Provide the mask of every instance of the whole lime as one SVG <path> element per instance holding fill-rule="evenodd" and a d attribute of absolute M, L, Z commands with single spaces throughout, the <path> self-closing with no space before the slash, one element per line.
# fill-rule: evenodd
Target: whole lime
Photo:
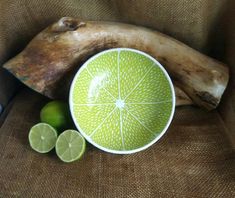
<path fill-rule="evenodd" d="M 40 116 L 41 122 L 47 123 L 48 124 L 55 128 L 59 131 L 61 131 L 65 129 L 70 128 L 72 124 L 72 121 L 68 104 L 62 101 L 59 101 L 55 100 L 57 101 L 52 101 L 48 103 L 41 109 Z"/>

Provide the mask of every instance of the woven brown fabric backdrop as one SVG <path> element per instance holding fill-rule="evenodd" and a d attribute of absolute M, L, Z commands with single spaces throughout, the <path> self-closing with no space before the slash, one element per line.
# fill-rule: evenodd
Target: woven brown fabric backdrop
<path fill-rule="evenodd" d="M 66 164 L 60 161 L 52 151 L 50 154 L 40 154 L 33 151 L 30 147 L 27 139 L 29 130 L 32 125 L 38 122 L 40 108 L 44 105 L 47 100 L 43 97 L 31 91 L 25 90 L 15 98 L 15 102 L 11 110 L 0 131 L 0 197 L 87 197 L 91 198 L 116 197 L 143 198 L 162 197 L 166 198 L 171 197 L 219 197 L 231 198 L 235 196 L 235 152 L 226 136 L 226 129 L 222 120 L 216 111 L 209 113 L 194 107 L 188 107 L 178 108 L 172 124 L 168 131 L 160 141 L 148 149 L 139 153 L 128 155 L 117 155 L 105 153 L 90 145 L 89 145 L 82 160 L 71 164 Z"/>
<path fill-rule="evenodd" d="M 218 29 L 217 23 L 220 23 L 220 18 L 226 8 L 227 0 L 139 0 L 75 0 L 57 1 L 59 0 L 7 0 L 0 0 L 0 65 L 21 50 L 30 40 L 35 35 L 41 30 L 51 23 L 63 16 L 68 16 L 79 17 L 88 20 L 98 20 L 119 21 L 141 25 L 159 30 L 178 39 L 203 52 L 208 52 L 216 46 L 217 41 L 223 41 L 223 32 Z M 0 66 L 0 103 L 6 104 L 8 99 L 14 91 L 14 84 L 12 76 L 4 74 Z M 217 40 L 212 39 L 221 37 Z"/>
<path fill-rule="evenodd" d="M 230 79 L 229 86 L 224 95 L 222 103 L 219 110 L 220 110 L 222 117 L 225 121 L 227 127 L 228 127 L 229 131 L 228 136 L 229 134 L 230 139 L 233 143 L 234 146 L 235 144 L 235 129 L 234 125 L 235 121 L 235 72 L 235 30 L 235 2 L 234 0 L 230 0 L 227 5 L 228 8 L 223 18 L 223 23 L 227 24 L 226 32 L 225 36 L 226 38 L 226 42 L 225 55 L 224 60 L 227 62 L 230 67 Z"/>
<path fill-rule="evenodd" d="M 71 164 L 65 164 L 59 161 L 53 152 L 47 155 L 40 155 L 30 149 L 27 139 L 28 131 L 31 126 L 38 122 L 39 110 L 48 100 L 30 90 L 23 90 L 14 100 L 9 114 L 0 129 L 0 197 L 117 197 L 235 197 L 235 155 L 234 148 L 231 143 L 231 138 L 235 132 L 233 125 L 235 118 L 235 94 L 231 94 L 233 89 L 232 82 L 220 109 L 221 114 L 227 125 L 226 126 L 217 111 L 208 113 L 193 107 L 186 107 L 178 108 L 172 125 L 165 136 L 156 144 L 146 151 L 131 155 L 113 155 L 100 151 L 92 146 L 89 146 L 83 159 L 79 162 Z M 52 0 L 0 0 L 0 65 L 21 50 L 29 42 L 31 38 L 48 25 L 63 16 L 79 17 L 88 20 L 97 20 L 120 21 L 141 25 L 156 29 L 182 41 L 194 48 L 230 63 L 230 67 L 234 61 L 234 14 L 234 0 L 103 0 L 68 0 L 64 1 Z M 5 103 L 14 91 L 14 84 L 10 75 L 2 77 L 0 72 L 0 101 Z"/>

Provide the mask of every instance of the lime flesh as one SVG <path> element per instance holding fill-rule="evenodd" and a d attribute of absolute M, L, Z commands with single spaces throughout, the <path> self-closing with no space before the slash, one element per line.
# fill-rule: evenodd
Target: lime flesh
<path fill-rule="evenodd" d="M 70 108 L 74 122 L 78 129 L 88 141 L 97 147 L 105 151 L 113 153 L 121 153 L 125 154 L 132 153 L 142 150 L 153 144 L 164 134 L 172 119 L 175 106 L 175 98 L 173 86 L 168 75 L 162 66 L 154 59 L 144 53 L 134 50 L 122 48 L 105 51 L 88 60 L 77 73 L 73 81 L 70 92 Z"/>
<path fill-rule="evenodd" d="M 46 153 L 52 150 L 55 146 L 57 138 L 57 133 L 55 129 L 51 126 L 45 123 L 40 123 L 35 125 L 30 129 L 29 136 L 29 142 L 32 149 L 40 153 Z"/>
<path fill-rule="evenodd" d="M 56 152 L 58 157 L 64 162 L 72 162 L 77 160 L 81 158 L 84 153 L 86 144 L 85 141 L 85 140 L 82 135 L 78 132 L 74 130 L 67 130 L 62 133 L 59 136 L 56 142 Z"/>

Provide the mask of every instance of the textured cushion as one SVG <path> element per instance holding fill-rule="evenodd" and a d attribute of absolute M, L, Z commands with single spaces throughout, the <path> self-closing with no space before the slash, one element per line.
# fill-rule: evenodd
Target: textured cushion
<path fill-rule="evenodd" d="M 3 124 L 0 130 L 0 197 L 90 197 L 169 197 L 235 197 L 235 153 L 226 135 L 226 129 L 223 122 L 217 112 L 213 111 L 209 113 L 194 107 L 183 107 L 176 110 L 173 122 L 170 128 L 160 141 L 145 151 L 130 155 L 119 155 L 109 154 L 99 150 L 90 145 L 88 145 L 84 158 L 77 162 L 70 164 L 66 164 L 60 161 L 52 151 L 50 154 L 38 154 L 30 148 L 27 137 L 30 127 L 39 121 L 39 110 L 48 100 L 32 91 L 25 90 L 16 97 L 12 108 L 7 118 Z"/>

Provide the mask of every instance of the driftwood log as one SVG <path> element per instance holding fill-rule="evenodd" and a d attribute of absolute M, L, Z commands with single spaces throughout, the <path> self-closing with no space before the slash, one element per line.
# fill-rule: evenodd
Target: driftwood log
<path fill-rule="evenodd" d="M 52 98 L 57 97 L 56 93 L 61 93 L 63 82 L 68 79 L 71 74 L 75 72 L 80 64 L 92 55 L 105 49 L 120 47 L 125 47 L 137 49 L 146 52 L 161 62 L 177 86 L 176 91 L 178 105 L 196 104 L 209 110 L 217 107 L 220 101 L 229 79 L 228 68 L 224 64 L 206 56 L 200 53 L 180 42 L 170 37 L 155 31 L 146 28 L 120 23 L 89 21 L 85 22 L 69 17 L 64 17 L 50 26 L 36 36 L 23 51 L 4 65 L 12 73 L 28 86 L 41 93 Z"/>

